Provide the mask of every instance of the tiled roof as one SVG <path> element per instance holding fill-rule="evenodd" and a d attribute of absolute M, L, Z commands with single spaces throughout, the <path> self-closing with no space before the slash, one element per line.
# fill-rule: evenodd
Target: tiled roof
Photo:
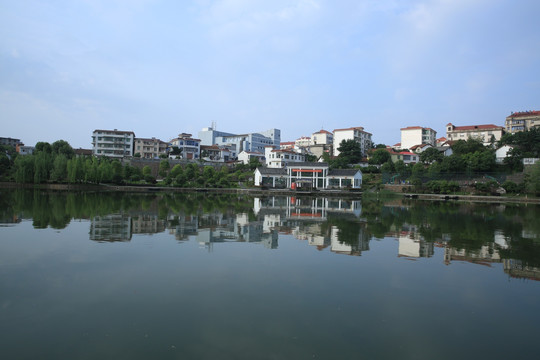
<path fill-rule="evenodd" d="M 454 126 L 453 130 L 456 131 L 461 131 L 480 130 L 484 130 L 495 129 L 500 130 L 498 129 L 503 129 L 503 127 L 491 124 L 487 124 L 485 125 L 480 125 L 460 126 Z"/>
<path fill-rule="evenodd" d="M 328 167 L 328 164 L 323 162 L 290 162 L 288 165 L 288 167 Z"/>
<path fill-rule="evenodd" d="M 507 117 L 515 118 L 513 117 L 521 117 L 532 116 L 536 116 L 540 115 L 540 111 L 525 111 L 521 112 L 517 112 L 513 113 Z"/>
<path fill-rule="evenodd" d="M 110 130 L 97 129 L 93 131 L 95 132 L 99 131 L 104 132 L 108 132 L 122 134 L 133 134 L 135 136 L 134 132 L 130 131 L 126 131 Z"/>
<path fill-rule="evenodd" d="M 359 171 L 361 171 L 358 169 L 334 169 L 329 171 L 328 176 L 353 176 Z"/>
<path fill-rule="evenodd" d="M 272 168 L 264 167 L 260 167 L 256 169 L 263 175 L 287 175 L 287 170 L 284 168 Z"/>

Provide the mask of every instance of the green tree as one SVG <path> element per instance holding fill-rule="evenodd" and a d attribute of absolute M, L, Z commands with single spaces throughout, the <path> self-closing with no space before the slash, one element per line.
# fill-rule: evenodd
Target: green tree
<path fill-rule="evenodd" d="M 361 161 L 362 157 L 362 153 L 360 144 L 356 141 L 352 139 L 347 140 L 343 140 L 340 144 L 338 148 L 339 153 L 338 157 L 344 160 L 348 164 L 355 164 Z"/>
<path fill-rule="evenodd" d="M 45 182 L 49 180 L 50 173 L 52 166 L 52 157 L 50 153 L 43 151 L 34 155 L 35 159 L 34 166 L 34 183 L 38 184 Z"/>
<path fill-rule="evenodd" d="M 14 163 L 15 173 L 15 181 L 18 183 L 30 183 L 34 181 L 34 165 L 35 157 L 32 155 L 28 155 L 24 156 L 19 156 L 15 159 Z"/>
<path fill-rule="evenodd" d="M 62 182 L 67 180 L 67 168 L 68 158 L 63 154 L 59 154 L 54 158 L 52 171 L 50 176 L 52 181 L 58 182 Z"/>
<path fill-rule="evenodd" d="M 530 168 L 527 172 L 526 175 L 526 182 L 527 190 L 528 192 L 536 195 L 540 195 L 540 162 L 537 162 L 536 164 L 531 167 Z"/>
<path fill-rule="evenodd" d="M 470 138 L 466 140 L 459 140 L 454 143 L 451 147 L 453 151 L 453 154 L 458 155 L 462 155 L 479 151 L 484 151 L 488 150 L 483 144 L 481 140 L 476 138 Z"/>
<path fill-rule="evenodd" d="M 165 178 L 167 175 L 170 169 L 170 164 L 168 160 L 169 159 L 164 159 L 160 161 L 159 170 L 159 175 L 163 178 Z"/>
<path fill-rule="evenodd" d="M 427 164 L 430 164 L 434 162 L 440 162 L 443 160 L 444 156 L 440 151 L 433 147 L 430 147 L 422 152 L 420 155 L 420 161 Z"/>
<path fill-rule="evenodd" d="M 63 155 L 68 159 L 72 158 L 74 155 L 74 151 L 67 141 L 61 140 L 57 140 L 51 145 L 51 149 L 53 154 L 58 155 L 62 154 Z"/>
<path fill-rule="evenodd" d="M 34 154 L 41 152 L 44 152 L 50 154 L 52 153 L 52 149 L 51 145 L 47 142 L 37 142 L 34 149 Z"/>
<path fill-rule="evenodd" d="M 384 148 L 379 148 L 373 152 L 369 160 L 369 164 L 376 164 L 381 165 L 391 160 L 391 156 L 389 152 Z"/>

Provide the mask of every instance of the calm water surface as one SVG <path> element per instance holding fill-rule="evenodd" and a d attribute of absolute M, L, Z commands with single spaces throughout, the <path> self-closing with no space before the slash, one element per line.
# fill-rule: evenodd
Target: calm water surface
<path fill-rule="evenodd" d="M 328 199 L 322 198 L 252 197 L 173 194 L 160 195 L 79 193 L 51 193 L 36 191 L 0 191 L 0 355 L 2 359 L 457 359 L 499 359 L 536 358 L 540 350 L 540 207 L 528 205 L 497 205 Z"/>

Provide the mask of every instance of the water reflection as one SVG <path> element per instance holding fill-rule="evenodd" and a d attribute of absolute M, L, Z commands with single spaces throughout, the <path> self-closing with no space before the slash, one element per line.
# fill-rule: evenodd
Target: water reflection
<path fill-rule="evenodd" d="M 89 239 L 98 242 L 127 242 L 132 240 L 134 235 L 168 233 L 179 242 L 195 241 L 211 252 L 217 243 L 241 242 L 259 244 L 269 249 L 278 249 L 280 236 L 290 235 L 316 250 L 358 256 L 370 251 L 370 241 L 397 240 L 396 257 L 415 260 L 440 256 L 443 263 L 449 265 L 456 261 L 488 266 L 501 263 L 505 273 L 515 278 L 540 279 L 540 238 L 539 207 L 532 205 L 507 205 L 467 204 L 440 202 L 396 201 L 388 202 L 306 197 L 252 197 L 240 195 L 169 194 L 75 193 L 18 190 L 0 193 L 0 221 L 3 226 L 14 225 L 25 219 L 31 219 L 35 229 L 48 228 L 63 229 L 74 219 L 89 219 Z"/>

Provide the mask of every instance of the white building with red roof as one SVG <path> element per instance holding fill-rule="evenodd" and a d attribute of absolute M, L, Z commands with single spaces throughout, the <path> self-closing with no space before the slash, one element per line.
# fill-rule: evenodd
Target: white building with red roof
<path fill-rule="evenodd" d="M 321 129 L 320 131 L 316 132 L 311 135 L 311 144 L 314 145 L 332 145 L 334 136 L 331 132 Z"/>
<path fill-rule="evenodd" d="M 292 150 L 288 149 L 276 149 L 270 145 L 265 148 L 265 156 L 266 166 L 270 168 L 285 168 L 289 162 L 305 162 L 305 156 Z"/>
<path fill-rule="evenodd" d="M 481 140 L 485 146 L 489 145 L 493 142 L 499 141 L 502 136 L 504 131 L 504 127 L 499 126 L 491 124 L 479 125 L 460 126 L 456 126 L 450 123 L 446 126 L 447 132 L 446 136 L 449 141 L 466 140 L 470 138 L 473 138 Z"/>

